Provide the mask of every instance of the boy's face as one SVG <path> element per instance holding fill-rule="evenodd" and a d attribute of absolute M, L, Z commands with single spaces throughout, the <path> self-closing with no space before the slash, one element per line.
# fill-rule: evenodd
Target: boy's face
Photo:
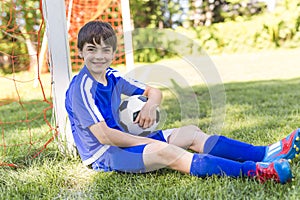
<path fill-rule="evenodd" d="M 94 44 L 90 43 L 85 43 L 82 49 L 79 53 L 80 57 L 84 59 L 84 63 L 95 78 L 96 77 L 104 73 L 111 63 L 114 57 L 114 52 L 112 47 L 107 45 L 102 41 L 101 40 L 101 45 L 94 42 Z"/>

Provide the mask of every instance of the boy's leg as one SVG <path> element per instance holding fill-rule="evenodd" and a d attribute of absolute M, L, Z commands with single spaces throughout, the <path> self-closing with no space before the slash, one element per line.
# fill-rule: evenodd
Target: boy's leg
<path fill-rule="evenodd" d="M 175 129 L 169 137 L 168 142 L 177 146 L 184 148 L 188 148 L 197 152 L 209 154 L 221 157 L 238 161 L 247 161 L 249 160 L 259 162 L 257 161 L 262 161 L 269 162 L 283 158 L 286 159 L 292 159 L 298 155 L 300 147 L 300 140 L 299 136 L 300 132 L 300 128 L 296 130 L 280 141 L 272 145 L 268 146 L 256 146 L 236 140 L 231 139 L 223 136 L 214 135 L 210 136 L 201 131 L 198 127 L 194 126 L 187 126 L 181 128 Z"/>
<path fill-rule="evenodd" d="M 151 171 L 167 167 L 185 173 L 189 173 L 196 176 L 202 177 L 214 175 L 225 175 L 229 176 L 238 177 L 242 174 L 247 176 L 249 171 L 251 172 L 256 170 L 256 166 L 255 162 L 250 161 L 244 164 L 234 161 L 205 154 L 194 154 L 187 151 L 179 147 L 165 143 L 153 143 L 147 145 L 144 150 L 143 157 L 144 162 L 146 171 Z"/>
<path fill-rule="evenodd" d="M 154 143 L 146 145 L 144 150 L 143 157 L 144 162 L 146 171 L 151 171 L 166 167 L 185 173 L 188 173 L 195 176 L 202 177 L 214 175 L 224 175 L 228 176 L 237 177 L 244 176 L 257 177 L 263 180 L 272 179 L 278 182 L 283 183 L 289 181 L 292 177 L 290 168 L 289 164 L 286 160 L 282 160 L 271 163 L 256 163 L 252 161 L 247 161 L 243 163 L 213 156 L 205 154 L 193 154 L 179 147 L 165 143 Z"/>
<path fill-rule="evenodd" d="M 193 154 L 179 147 L 163 142 L 158 142 L 156 143 L 152 143 L 147 145 L 144 150 L 143 154 L 143 158 L 146 170 L 147 171 L 152 171 L 163 168 L 168 167 L 175 170 L 185 173 L 189 173 L 190 171 L 190 166 L 192 161 L 193 155 Z"/>
<path fill-rule="evenodd" d="M 222 136 L 214 135 L 208 138 L 204 146 L 203 152 L 209 154 L 226 158 L 239 161 L 244 161 L 248 160 L 257 161 L 270 162 L 281 159 L 286 159 L 290 160 L 298 156 L 299 152 L 300 145 L 300 141 L 299 134 L 300 129 L 297 129 L 281 140 L 280 141 L 268 146 L 256 146 L 246 143 L 245 143 Z"/>
<path fill-rule="evenodd" d="M 214 135 L 210 136 L 201 131 L 198 127 L 191 125 L 192 126 L 187 126 L 175 129 L 169 137 L 168 142 L 182 148 L 190 149 L 196 152 L 214 155 L 220 157 L 237 161 L 262 161 L 265 154 L 266 148 L 265 146 L 255 146 L 250 144 L 235 140 L 222 136 Z"/>
<path fill-rule="evenodd" d="M 209 155 L 205 154 L 194 154 L 187 151 L 179 147 L 165 143 L 153 143 L 147 145 L 144 150 L 143 157 L 145 166 L 147 171 L 151 171 L 167 167 L 185 173 L 189 173 L 193 175 L 201 177 L 215 175 L 226 175 L 235 177 L 239 177 L 242 174 L 247 176 L 249 171 L 256 171 L 256 163 L 251 161 L 245 164 L 230 160 Z"/>
<path fill-rule="evenodd" d="M 249 170 L 255 171 L 255 162 L 248 162 L 249 165 L 244 166 L 244 165 L 238 162 L 205 154 L 194 154 L 174 145 L 169 144 L 165 142 L 158 141 L 150 144 L 124 148 L 114 147 L 110 147 L 107 153 L 95 162 L 93 165 L 93 170 L 104 169 L 104 171 L 116 171 L 136 173 L 140 173 L 152 171 L 167 167 L 185 173 L 189 173 L 197 176 L 218 175 L 225 174 L 229 176 L 239 177 L 242 169 L 245 169 L 243 174 L 247 174 Z"/>
<path fill-rule="evenodd" d="M 265 179 L 274 179 L 279 182 L 284 183 L 291 179 L 291 173 L 289 165 L 286 161 L 276 161 L 272 163 L 257 163 L 250 161 L 242 163 L 209 155 L 202 154 L 193 154 L 179 147 L 160 141 L 149 144 L 125 148 L 110 147 L 105 154 L 98 159 L 92 166 L 94 170 L 115 171 L 134 173 L 141 173 L 155 170 L 166 167 L 185 173 L 188 173 L 192 175 L 201 177 L 215 175 L 224 175 L 236 177 L 243 176 L 256 176 Z"/>
<path fill-rule="evenodd" d="M 224 136 L 215 135 L 211 135 L 207 140 L 204 146 L 203 151 L 204 153 L 224 158 L 242 162 L 245 161 L 251 161 L 258 162 L 263 160 L 266 151 L 266 147 L 264 146 L 255 146 L 251 144 L 242 142 L 240 141 L 231 139 Z"/>
<path fill-rule="evenodd" d="M 288 161 L 284 159 L 274 161 L 273 163 L 259 162 L 247 161 L 242 163 L 235 161 L 204 154 L 194 154 L 193 161 L 191 167 L 191 175 L 202 176 L 206 174 L 209 175 L 223 175 L 235 177 L 242 176 L 254 177 L 258 179 L 263 182 L 270 179 L 283 184 L 292 180 L 292 174 L 290 166 Z M 202 166 L 199 168 L 198 166 Z"/>
<path fill-rule="evenodd" d="M 196 152 L 202 153 L 206 141 L 210 136 L 206 134 L 196 126 L 192 125 L 188 125 L 190 126 L 186 126 L 174 129 L 167 139 L 167 142 L 185 149 L 190 149 Z"/>

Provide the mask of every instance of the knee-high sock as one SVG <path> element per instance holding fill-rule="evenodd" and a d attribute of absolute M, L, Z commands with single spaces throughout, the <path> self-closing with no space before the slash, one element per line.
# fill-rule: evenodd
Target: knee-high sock
<path fill-rule="evenodd" d="M 254 162 L 262 161 L 265 155 L 266 150 L 266 146 L 256 146 L 236 140 L 231 139 L 223 136 L 213 135 L 207 139 L 207 140 L 204 146 L 204 153 L 220 157 L 242 162 L 245 161 L 256 161 Z"/>
<path fill-rule="evenodd" d="M 206 154 L 194 154 L 190 170 L 190 174 L 195 176 L 202 177 L 216 175 L 224 175 L 233 177 L 248 176 L 252 176 L 253 172 L 255 172 L 256 168 L 256 163 L 252 161 L 247 161 L 242 163 L 210 155 Z"/>

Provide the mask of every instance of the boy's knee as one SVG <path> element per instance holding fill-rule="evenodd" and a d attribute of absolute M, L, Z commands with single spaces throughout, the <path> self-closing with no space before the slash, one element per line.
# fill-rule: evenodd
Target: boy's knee
<path fill-rule="evenodd" d="M 156 143 L 151 143 L 147 145 L 146 146 L 144 152 L 145 153 L 149 155 L 151 155 L 152 154 L 157 156 L 160 157 L 165 154 L 164 152 L 168 147 L 168 143 L 162 142 L 154 142 Z"/>
<path fill-rule="evenodd" d="M 185 149 L 190 149 L 197 152 L 202 152 L 203 150 L 204 145 L 209 136 L 210 135 L 205 134 L 200 128 L 194 125 L 189 125 L 176 129 L 170 136 L 168 142 L 175 145 Z"/>
<path fill-rule="evenodd" d="M 196 136 L 194 135 L 200 134 L 204 134 L 199 127 L 198 127 L 194 125 L 190 125 L 186 126 L 179 128 L 176 130 L 174 135 L 175 137 L 178 136 L 190 137 L 194 138 Z"/>
<path fill-rule="evenodd" d="M 176 146 L 161 142 L 162 143 L 153 143 L 146 145 L 143 155 L 145 165 L 147 169 L 148 170 L 152 170 L 155 168 L 157 169 L 162 168 L 168 166 L 178 159 L 180 157 L 184 150 L 177 147 Z"/>
<path fill-rule="evenodd" d="M 193 133 L 198 132 L 202 132 L 200 128 L 198 126 L 192 125 L 188 125 L 187 127 L 186 125 L 186 130 L 189 132 Z"/>

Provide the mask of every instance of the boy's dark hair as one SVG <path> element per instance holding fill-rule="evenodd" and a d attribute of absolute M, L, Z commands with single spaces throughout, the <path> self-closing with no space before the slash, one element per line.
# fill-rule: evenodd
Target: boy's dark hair
<path fill-rule="evenodd" d="M 77 46 L 79 50 L 82 50 L 85 43 L 89 43 L 93 44 L 96 42 L 97 44 L 101 44 L 101 40 L 106 44 L 104 45 L 108 45 L 112 47 L 114 52 L 116 49 L 117 43 L 117 39 L 115 31 L 109 23 L 100 21 L 91 21 L 87 23 L 79 30 L 77 42 Z"/>

